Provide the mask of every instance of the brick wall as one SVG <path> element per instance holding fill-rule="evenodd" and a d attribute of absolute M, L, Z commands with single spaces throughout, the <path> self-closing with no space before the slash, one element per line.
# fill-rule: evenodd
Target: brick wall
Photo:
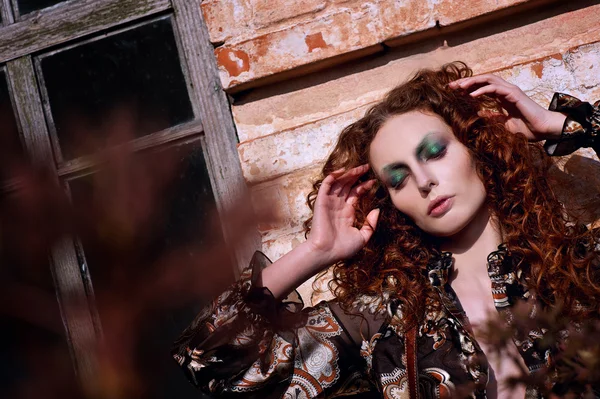
<path fill-rule="evenodd" d="M 313 177 L 334 144 L 340 130 L 363 114 L 366 108 L 396 84 L 402 81 L 418 68 L 462 59 L 478 73 L 493 72 L 518 85 L 542 105 L 547 105 L 554 91 L 563 91 L 588 100 L 600 99 L 600 7 L 595 1 L 469 0 L 204 0 L 201 5 L 215 49 L 223 86 L 231 95 L 233 113 L 239 136 L 239 154 L 245 178 L 258 198 L 274 199 L 281 221 L 262 225 L 264 251 L 275 260 L 303 240 L 302 222 L 309 214 L 305 201 Z M 559 190 L 566 200 L 600 209 L 599 195 L 574 175 L 587 172 L 594 167 L 587 159 L 596 156 L 584 149 L 555 172 L 558 180 L 564 183 Z M 301 287 L 301 292 L 307 299 L 310 288 L 308 283 Z"/>

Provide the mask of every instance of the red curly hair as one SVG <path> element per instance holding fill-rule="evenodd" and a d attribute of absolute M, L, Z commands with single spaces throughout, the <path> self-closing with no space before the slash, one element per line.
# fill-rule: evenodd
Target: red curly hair
<path fill-rule="evenodd" d="M 380 128 L 391 117 L 415 110 L 437 113 L 451 127 L 458 140 L 468 148 L 487 193 L 487 204 L 510 252 L 522 260 L 519 264 L 528 286 L 547 307 L 561 304 L 569 316 L 579 320 L 598 315 L 600 308 L 597 263 L 599 249 L 594 249 L 598 234 L 588 230 L 570 227 L 569 217 L 548 183 L 548 170 L 553 163 L 538 143 L 530 143 L 524 135 L 510 133 L 498 119 L 483 116 L 482 110 L 501 112 L 499 104 L 491 97 L 473 98 L 464 91 L 447 88 L 449 82 L 472 75 L 472 70 L 461 62 L 453 62 L 437 70 L 423 69 L 407 82 L 393 89 L 379 102 L 370 108 L 363 117 L 343 130 L 333 151 L 323 166 L 322 173 L 308 197 L 308 205 L 313 210 L 318 189 L 325 176 L 340 168 L 352 168 L 369 162 L 369 147 Z M 384 184 L 378 180 L 374 187 L 360 199 L 356 206 L 356 226 L 362 226 L 370 209 L 381 208 L 376 232 L 365 247 L 354 256 L 333 265 L 333 277 L 329 286 L 344 309 L 349 310 L 360 295 L 379 296 L 391 291 L 403 306 L 404 328 L 409 328 L 422 320 L 428 306 L 437 306 L 436 295 L 428 281 L 426 270 L 429 259 L 439 253 L 436 237 L 430 236 L 394 207 Z M 362 181 L 378 178 L 371 170 L 361 177 Z M 306 234 L 310 233 L 311 217 L 305 223 Z"/>

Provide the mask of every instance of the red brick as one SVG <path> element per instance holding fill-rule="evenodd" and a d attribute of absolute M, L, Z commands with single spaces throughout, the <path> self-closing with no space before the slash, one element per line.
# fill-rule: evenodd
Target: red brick
<path fill-rule="evenodd" d="M 226 90 L 242 83 L 254 80 L 338 55 L 375 45 L 380 42 L 380 32 L 377 16 L 367 9 L 354 12 L 347 10 L 322 17 L 318 19 L 237 43 L 226 44 L 216 50 L 218 58 L 224 53 L 227 57 L 218 60 L 223 85 Z M 238 61 L 239 57 L 232 64 L 230 54 L 247 55 L 248 61 Z"/>
<path fill-rule="evenodd" d="M 288 19 L 300 17 L 309 13 L 315 13 L 324 9 L 327 4 L 327 0 L 252 0 L 248 0 L 252 8 L 253 22 L 257 28 L 261 28 L 269 26 Z"/>
<path fill-rule="evenodd" d="M 266 240 L 270 239 L 272 232 L 291 231 L 302 230 L 304 221 L 310 216 L 310 211 L 306 203 L 306 197 L 312 187 L 312 180 L 320 173 L 320 164 L 316 167 L 306 168 L 270 181 L 261 183 L 251 187 L 254 208 L 259 212 L 266 209 L 276 216 L 275 220 L 271 220 L 270 223 L 261 226 L 261 232 Z"/>
<path fill-rule="evenodd" d="M 468 6 L 454 0 L 442 0 L 434 2 L 433 9 L 435 19 L 439 22 L 441 26 L 446 26 L 490 13 L 496 11 L 512 7 L 533 1 L 534 0 L 486 0 L 470 1 Z"/>
<path fill-rule="evenodd" d="M 252 13 L 247 0 L 208 0 L 202 2 L 201 7 L 208 29 L 211 43 L 221 43 L 233 37 L 238 37 L 249 34 L 254 29 L 251 25 Z"/>
<path fill-rule="evenodd" d="M 395 39 L 435 28 L 437 22 L 444 26 L 450 25 L 503 9 L 515 7 L 535 0 L 491 0 L 473 1 L 467 6 L 454 0 L 370 0 L 366 1 L 350 0 L 330 0 L 329 7 L 326 0 L 211 0 L 202 4 L 210 30 L 212 42 L 226 42 L 224 51 L 248 54 L 248 69 L 230 69 L 231 65 L 220 64 L 222 81 L 226 89 L 317 62 L 337 57 L 362 49 L 371 48 L 381 42 L 392 43 Z"/>
<path fill-rule="evenodd" d="M 431 0 L 413 0 L 409 1 L 400 1 L 380 2 L 380 8 L 381 18 L 384 29 L 383 35 L 385 39 L 394 38 L 425 30 L 435 26 L 435 18 L 433 14 Z"/>
<path fill-rule="evenodd" d="M 366 108 L 360 108 L 354 111 L 335 116 L 294 129 L 262 137 L 239 145 L 238 150 L 245 179 L 250 184 L 254 184 L 293 172 L 324 161 L 333 147 L 341 130 L 364 114 Z"/>
<path fill-rule="evenodd" d="M 240 139 L 244 141 L 294 128 L 355 109 L 378 100 L 388 90 L 408 77 L 412 72 L 420 67 L 431 66 L 455 60 L 463 60 L 478 73 L 503 69 L 510 65 L 521 64 L 543 59 L 598 40 L 600 31 L 596 16 L 600 13 L 600 6 L 596 5 L 508 30 L 450 47 L 445 47 L 422 54 L 400 57 L 393 52 L 374 60 L 363 62 L 360 67 L 353 64 L 346 64 L 337 68 L 339 72 L 327 72 L 325 81 L 320 73 L 294 79 L 294 83 L 285 83 L 285 91 L 278 91 L 277 85 L 255 90 L 247 95 L 243 103 L 233 104 L 232 108 Z M 600 74 L 596 74 L 597 63 L 587 75 L 584 67 L 577 68 L 577 73 L 592 79 Z M 585 64 L 586 54 L 580 63 Z"/>

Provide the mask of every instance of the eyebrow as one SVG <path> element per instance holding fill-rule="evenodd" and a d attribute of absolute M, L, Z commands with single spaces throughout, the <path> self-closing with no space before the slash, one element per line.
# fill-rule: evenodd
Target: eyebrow
<path fill-rule="evenodd" d="M 419 154 L 422 152 L 426 145 L 426 141 L 430 139 L 434 135 L 438 134 L 438 131 L 430 131 L 425 135 L 421 141 L 417 146 L 415 150 L 415 154 L 419 159 Z M 385 165 L 382 169 L 382 173 L 386 174 L 393 169 L 397 169 L 401 167 L 407 167 L 406 163 L 402 162 L 396 162 Z"/>

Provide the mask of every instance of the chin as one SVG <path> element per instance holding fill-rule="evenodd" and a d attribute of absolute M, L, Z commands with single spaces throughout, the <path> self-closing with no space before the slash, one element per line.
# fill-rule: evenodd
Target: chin
<path fill-rule="evenodd" d="M 429 220 L 425 223 L 418 223 L 417 226 L 427 233 L 437 237 L 450 237 L 462 231 L 469 223 L 473 219 L 465 216 L 450 212 L 438 219 Z"/>

